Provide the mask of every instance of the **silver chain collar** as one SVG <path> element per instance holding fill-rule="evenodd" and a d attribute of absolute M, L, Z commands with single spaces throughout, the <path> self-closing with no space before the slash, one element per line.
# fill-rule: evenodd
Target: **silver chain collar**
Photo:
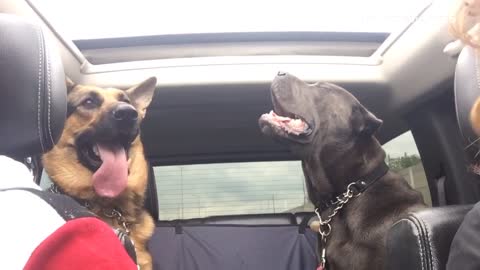
<path fill-rule="evenodd" d="M 356 187 L 357 182 L 353 182 L 348 185 L 346 191 L 342 194 L 336 197 L 336 200 L 332 204 L 334 207 L 332 211 L 324 221 L 318 208 L 314 209 L 320 224 L 318 232 L 321 236 L 322 246 L 321 258 L 320 265 L 321 269 L 326 269 L 326 249 L 327 239 L 330 234 L 332 230 L 331 223 L 332 220 L 338 213 L 351 199 L 360 195 L 361 194 Z"/>
<path fill-rule="evenodd" d="M 116 208 L 114 208 L 109 211 L 107 210 L 103 210 L 103 215 L 109 218 L 116 219 L 119 224 L 123 227 L 124 232 L 128 235 L 130 234 L 129 226 L 130 224 L 128 223 L 123 215 L 121 210 Z M 49 190 L 53 193 L 60 194 L 64 194 L 62 190 L 60 189 L 58 185 L 54 184 L 52 184 Z M 92 206 L 89 201 L 85 200 L 78 200 L 77 198 L 77 202 L 82 205 L 86 208 L 92 211 Z"/>
<path fill-rule="evenodd" d="M 122 226 L 126 234 L 128 235 L 130 234 L 129 225 L 130 225 L 127 221 L 125 217 L 123 216 L 121 211 L 115 208 L 113 209 L 110 210 L 112 211 L 103 211 L 103 213 L 106 217 L 114 219 L 116 219 L 118 223 Z"/>

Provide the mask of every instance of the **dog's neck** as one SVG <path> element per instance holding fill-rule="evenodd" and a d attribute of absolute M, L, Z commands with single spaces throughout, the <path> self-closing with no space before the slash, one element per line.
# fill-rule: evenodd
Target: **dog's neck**
<path fill-rule="evenodd" d="M 304 167 L 308 167 L 309 175 L 305 175 L 307 181 L 307 185 L 309 189 L 309 195 L 312 202 L 319 208 L 328 208 L 331 202 L 339 195 L 345 192 L 350 183 L 355 182 L 365 177 L 369 178 L 376 177 L 377 170 L 383 170 L 385 158 L 385 153 L 378 141 L 374 137 L 360 149 L 356 149 L 348 153 L 348 156 L 344 157 L 341 161 L 331 163 L 329 166 L 322 166 L 322 162 L 315 158 L 304 160 Z"/>
<path fill-rule="evenodd" d="M 350 151 L 338 161 L 329 165 L 324 167 L 327 180 L 331 185 L 334 193 L 343 192 L 351 182 L 353 182 L 364 176 L 369 174 L 385 161 L 385 153 L 377 140 L 373 136 L 371 138 Z"/>
<path fill-rule="evenodd" d="M 357 167 L 352 168 L 353 175 L 352 178 L 357 178 L 369 174 L 385 161 L 386 155 L 379 142 L 373 137 L 372 138 L 370 144 L 364 149 L 365 151 L 361 159 L 361 165 Z"/>

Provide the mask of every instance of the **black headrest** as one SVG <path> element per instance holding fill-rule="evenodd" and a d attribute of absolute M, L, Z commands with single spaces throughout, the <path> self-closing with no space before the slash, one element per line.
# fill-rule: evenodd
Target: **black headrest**
<path fill-rule="evenodd" d="M 16 16 L 4 14 L 0 14 L 0 155 L 8 155 L 18 157 L 24 157 L 41 153 L 51 148 L 55 143 L 62 131 L 66 115 L 66 88 L 64 71 L 59 54 L 52 47 L 51 43 L 42 31 L 41 27 Z"/>
<path fill-rule="evenodd" d="M 458 124 L 466 145 L 473 144 L 471 148 L 476 149 L 480 146 L 479 142 L 474 143 L 478 137 L 474 132 L 471 126 L 470 119 L 470 111 L 475 102 L 480 96 L 480 71 L 477 54 L 471 47 L 466 46 L 459 55 L 455 72 L 454 93 L 455 91 L 455 102 Z"/>

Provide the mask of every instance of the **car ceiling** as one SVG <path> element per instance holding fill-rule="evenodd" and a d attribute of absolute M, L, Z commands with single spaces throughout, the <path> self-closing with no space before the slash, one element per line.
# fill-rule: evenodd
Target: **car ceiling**
<path fill-rule="evenodd" d="M 64 40 L 52 30 L 52 35 L 58 42 L 67 75 L 78 83 L 125 88 L 140 82 L 153 75 L 158 78 L 158 88 L 144 123 L 142 133 L 148 156 L 157 164 L 173 164 L 228 161 L 292 159 L 286 148 L 263 136 L 257 126 L 257 117 L 271 109 L 269 90 L 270 82 L 278 71 L 287 71 L 308 82 L 327 81 L 339 84 L 353 93 L 363 104 L 385 122 L 378 134 L 379 140 L 384 143 L 408 129 L 402 116 L 431 98 L 452 89 L 455 58 L 443 53 L 443 49 L 453 38 L 448 34 L 445 13 L 448 7 L 440 1 L 436 1 L 399 35 L 391 35 L 373 57 L 340 57 L 324 56 L 312 61 L 305 57 L 298 58 L 277 56 L 269 56 L 200 58 L 191 60 L 171 59 L 159 62 L 151 61 L 154 65 L 146 65 L 142 62 L 115 64 L 93 65 L 82 61 L 78 56 L 79 51 L 71 50 L 72 42 Z M 0 4 L 0 12 L 18 14 L 40 21 L 45 24 L 26 1 L 3 0 Z"/>

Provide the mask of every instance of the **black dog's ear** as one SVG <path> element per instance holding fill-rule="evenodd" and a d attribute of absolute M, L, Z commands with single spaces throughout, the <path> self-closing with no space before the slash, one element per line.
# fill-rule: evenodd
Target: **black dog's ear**
<path fill-rule="evenodd" d="M 76 85 L 69 77 L 65 77 L 66 79 L 67 93 L 70 93 L 71 91 Z"/>
<path fill-rule="evenodd" d="M 371 136 L 380 128 L 383 123 L 384 122 L 380 119 L 379 119 L 373 114 L 363 107 L 360 108 L 360 113 L 352 113 L 358 117 L 355 117 L 353 125 L 356 132 L 358 134 L 364 137 Z"/>
<path fill-rule="evenodd" d="M 142 118 L 145 116 L 146 110 L 152 100 L 153 96 L 156 86 L 157 81 L 156 77 L 151 77 L 139 84 L 125 91 L 130 98 L 133 104 L 141 114 Z"/>
<path fill-rule="evenodd" d="M 371 112 L 367 111 L 366 124 L 363 131 L 363 134 L 372 135 L 382 126 L 383 122 L 380 118 L 379 120 L 375 115 L 374 116 Z"/>

